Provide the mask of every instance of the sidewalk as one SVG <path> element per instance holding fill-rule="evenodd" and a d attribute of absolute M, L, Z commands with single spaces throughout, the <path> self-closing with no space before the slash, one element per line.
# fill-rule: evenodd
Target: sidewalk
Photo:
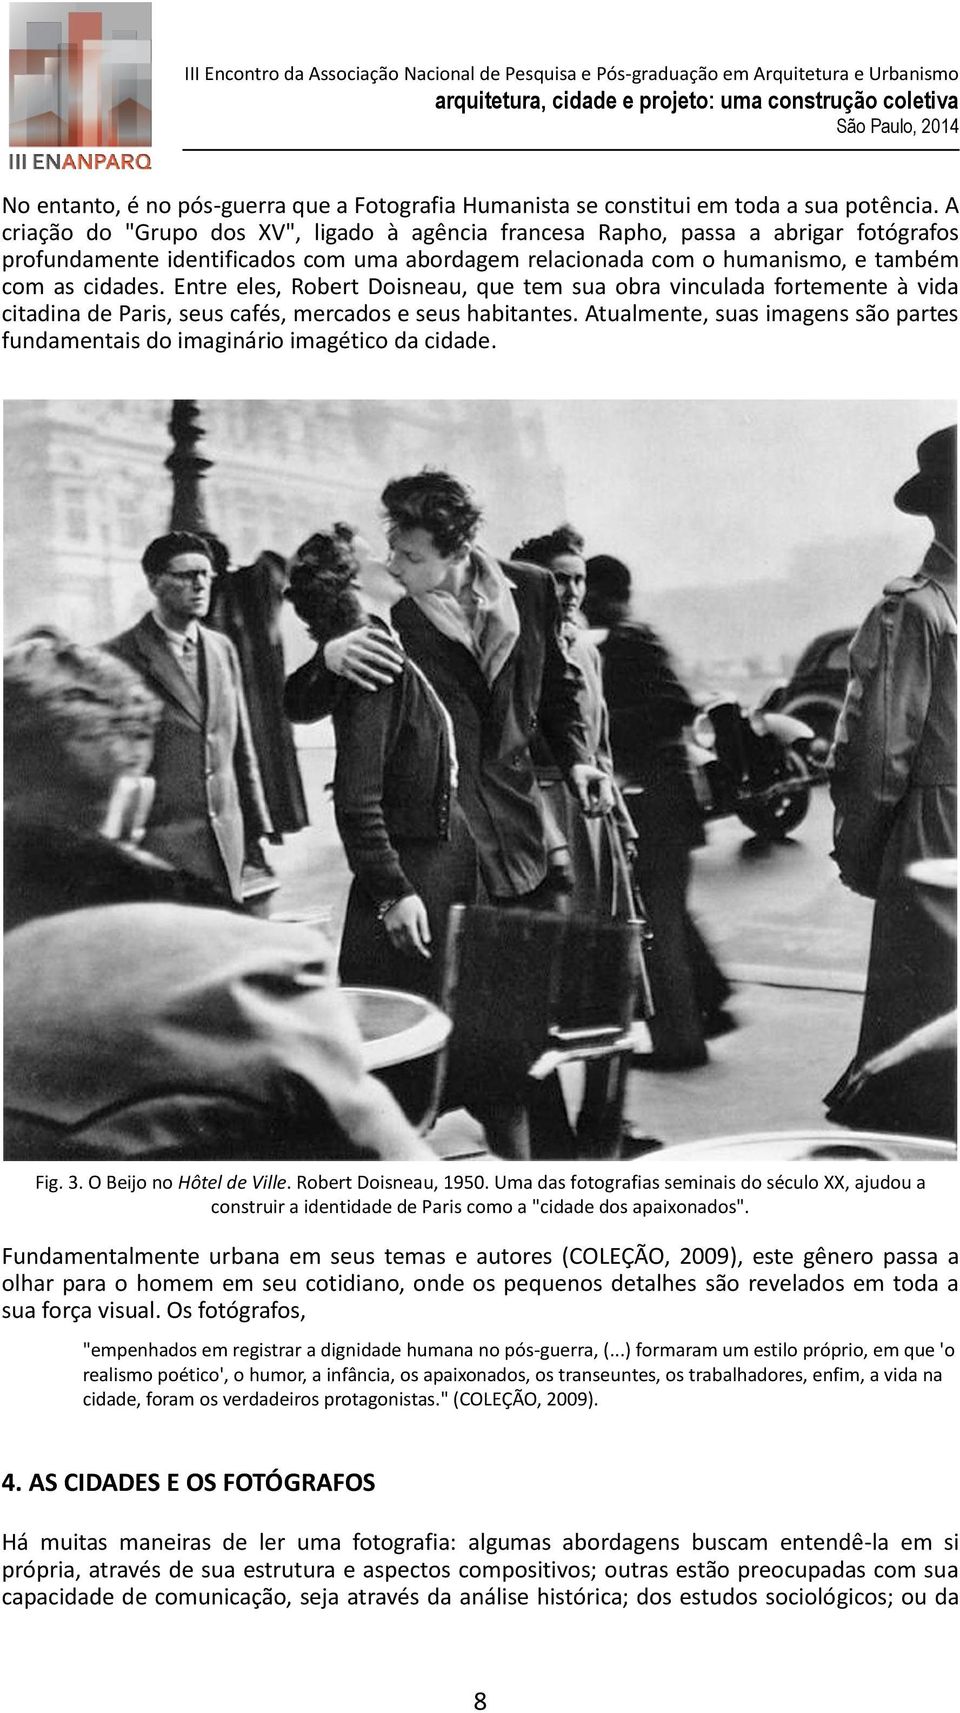
<path fill-rule="evenodd" d="M 741 1027 L 710 1044 L 710 1061 L 705 1067 L 680 1072 L 634 1071 L 629 1077 L 626 1118 L 645 1133 L 669 1143 L 764 1130 L 827 1129 L 822 1098 L 854 1053 L 859 1026 L 862 995 L 820 987 L 776 986 L 750 981 L 736 983 L 730 1007 Z"/>
<path fill-rule="evenodd" d="M 643 1133 L 671 1143 L 742 1132 L 825 1128 L 822 1098 L 854 1053 L 862 1002 L 859 978 L 805 969 L 749 966 L 727 967 L 736 989 L 730 1007 L 741 1026 L 710 1044 L 710 1062 L 701 1068 L 679 1072 L 631 1070 L 624 1116 Z M 313 824 L 270 853 L 281 884 L 268 903 L 270 915 L 292 915 L 317 921 L 335 944 L 339 935 L 350 877 L 335 828 L 330 800 L 323 787 L 334 771 L 332 750 L 302 750 L 301 763 Z M 440 1121 L 435 1141 L 445 1156 L 483 1152 L 481 1131 L 466 1114 L 450 1114 Z"/>

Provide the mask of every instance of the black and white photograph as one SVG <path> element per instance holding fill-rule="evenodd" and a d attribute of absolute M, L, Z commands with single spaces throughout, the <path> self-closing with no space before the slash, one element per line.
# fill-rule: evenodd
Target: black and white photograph
<path fill-rule="evenodd" d="M 5 404 L 5 1158 L 19 1160 L 631 1161 L 794 1159 L 954 1160 L 956 1127 L 956 407 L 939 401 L 33 400 Z"/>

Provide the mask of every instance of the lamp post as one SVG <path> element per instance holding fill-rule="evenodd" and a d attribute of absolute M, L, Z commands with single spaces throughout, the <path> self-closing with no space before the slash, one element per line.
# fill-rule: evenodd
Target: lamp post
<path fill-rule="evenodd" d="M 214 604 L 209 621 L 229 635 L 230 625 L 225 608 L 216 606 L 217 589 L 229 567 L 229 550 L 211 529 L 207 521 L 201 483 L 213 463 L 197 449 L 206 432 L 199 422 L 200 410 L 194 400 L 173 400 L 168 426 L 173 442 L 173 449 L 164 462 L 174 483 L 169 525 L 173 531 L 186 531 L 201 536 L 208 545 L 217 580 L 214 586 Z M 245 856 L 242 883 L 243 901 L 252 914 L 269 914 L 269 899 L 279 885 L 272 868 L 263 855 L 257 840 L 250 839 Z M 251 675 L 249 649 L 241 649 L 241 670 L 247 678 L 247 696 L 257 694 L 255 670 Z"/>
<path fill-rule="evenodd" d="M 199 421 L 200 409 L 194 400 L 173 400 L 168 426 L 173 442 L 173 449 L 165 461 L 165 467 L 170 471 L 173 487 L 170 520 L 170 528 L 199 534 L 209 541 L 216 571 L 224 572 L 229 564 L 229 550 L 210 528 L 206 518 L 203 492 L 200 485 L 213 462 L 198 450 L 199 443 L 206 434 Z"/>

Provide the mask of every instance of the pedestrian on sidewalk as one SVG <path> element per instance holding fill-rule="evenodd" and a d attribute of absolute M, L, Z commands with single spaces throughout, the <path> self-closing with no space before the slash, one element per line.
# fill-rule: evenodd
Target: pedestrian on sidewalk
<path fill-rule="evenodd" d="M 556 585 L 562 618 L 561 634 L 565 650 L 584 680 L 581 698 L 588 748 L 613 783 L 614 801 L 609 817 L 586 816 L 566 785 L 546 742 L 536 736 L 532 751 L 550 828 L 552 823 L 555 869 L 561 872 L 561 859 L 566 862 L 568 903 L 572 913 L 602 920 L 635 921 L 635 905 L 628 867 L 635 858 L 636 830 L 615 780 L 609 737 L 608 715 L 603 693 L 601 659 L 581 614 L 587 579 L 583 537 L 569 524 L 562 524 L 547 534 L 529 538 L 515 548 L 510 561 L 537 565 L 550 572 Z M 609 1099 L 609 1064 L 601 1060 L 585 1063 L 584 1090 L 576 1125 L 577 1139 L 585 1158 L 591 1149 Z M 624 1148 L 630 1149 L 638 1140 L 631 1126 L 624 1126 Z"/>
<path fill-rule="evenodd" d="M 613 782 L 614 772 L 609 737 L 609 721 L 603 693 L 601 658 L 581 615 L 587 579 L 583 537 L 567 523 L 546 534 L 528 539 L 515 547 L 510 561 L 536 565 L 550 572 L 556 585 L 561 612 L 561 636 L 566 653 L 579 670 L 583 683 L 581 698 L 588 750 Z M 540 789 L 556 829 L 558 847 L 566 854 L 570 908 L 576 913 L 609 917 L 627 914 L 628 900 L 617 897 L 624 890 L 611 853 L 605 817 L 585 816 L 576 798 L 571 794 L 547 744 L 539 734 L 534 737 L 533 752 Z M 632 856 L 636 833 L 620 792 L 614 783 L 613 816 L 627 853 Z"/>
<path fill-rule="evenodd" d="M 148 543 L 141 564 L 154 605 L 136 624 L 105 645 L 145 680 L 163 707 L 151 767 L 156 791 L 144 838 L 144 848 L 189 873 L 211 882 L 236 902 L 242 901 L 242 875 L 245 859 L 262 867 L 261 841 L 271 830 L 236 652 L 230 639 L 200 622 L 208 615 L 215 571 L 210 542 L 196 533 L 175 531 Z"/>
<path fill-rule="evenodd" d="M 634 1059 L 640 1067 L 682 1070 L 707 1062 L 706 1039 L 736 1026 L 725 1004 L 732 990 L 688 910 L 692 850 L 704 843 L 703 823 L 688 764 L 684 734 L 697 709 L 677 676 L 666 648 L 652 628 L 631 618 L 631 573 L 621 560 L 603 553 L 587 560 L 584 611 L 601 658 L 613 761 L 637 834 L 637 882 L 653 935 L 648 958 L 654 1013 L 649 1026 L 654 1052 Z"/>
<path fill-rule="evenodd" d="M 477 887 L 476 847 L 456 794 L 457 759 L 451 719 L 420 669 L 404 654 L 399 673 L 372 694 L 343 678 L 337 681 L 333 709 L 336 751 L 333 797 L 337 825 L 354 878 L 349 895 L 339 957 L 339 975 L 344 984 L 401 989 L 439 998 L 447 918 L 452 904 L 475 902 Z M 367 623 L 378 636 L 395 640 L 390 614 L 405 590 L 348 526 L 336 525 L 333 531 L 316 533 L 301 545 L 291 562 L 288 598 L 322 653 L 325 644 Z M 308 716 L 315 677 L 310 661 L 289 679 L 288 693 L 302 720 Z"/>
<path fill-rule="evenodd" d="M 910 866 L 922 858 L 957 859 L 956 722 L 957 625 L 956 620 L 956 425 L 926 437 L 917 450 L 918 471 L 893 496 L 898 510 L 930 520 L 934 538 L 917 572 L 892 579 L 851 643 L 850 679 L 830 763 L 830 787 L 835 807 L 834 854 L 843 884 L 876 901 L 860 1035 L 853 1061 L 825 1098 L 831 1118 L 844 1123 L 844 1100 L 866 1064 L 911 1032 L 951 1012 L 956 1004 L 956 892 L 916 884 Z M 922 1108 L 916 1109 L 916 1124 L 922 1130 Z"/>

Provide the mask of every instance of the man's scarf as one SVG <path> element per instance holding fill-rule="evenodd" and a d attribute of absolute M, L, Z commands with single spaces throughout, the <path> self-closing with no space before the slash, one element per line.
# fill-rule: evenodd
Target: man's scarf
<path fill-rule="evenodd" d="M 471 549 L 469 572 L 460 598 L 447 591 L 438 590 L 412 596 L 415 603 L 430 623 L 452 640 L 466 647 L 477 661 L 488 685 L 492 685 L 513 650 L 520 631 L 520 621 L 510 582 L 498 562 L 480 548 Z"/>

